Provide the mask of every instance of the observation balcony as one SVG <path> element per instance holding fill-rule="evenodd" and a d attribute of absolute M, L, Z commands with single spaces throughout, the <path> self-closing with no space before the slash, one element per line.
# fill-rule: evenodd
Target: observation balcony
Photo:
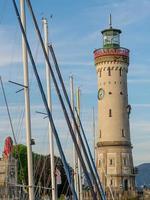
<path fill-rule="evenodd" d="M 129 62 L 129 50 L 125 48 L 119 47 L 121 48 L 104 48 L 96 49 L 94 52 L 95 65 L 96 64 L 102 62 L 123 62 L 127 64 L 128 66 Z"/>
<path fill-rule="evenodd" d="M 125 48 L 99 48 L 101 49 L 96 49 L 94 52 L 94 58 L 96 58 L 102 56 L 108 56 L 106 55 L 111 56 L 112 55 L 113 56 L 117 55 L 122 56 L 127 56 L 128 58 L 129 54 L 129 50 Z"/>

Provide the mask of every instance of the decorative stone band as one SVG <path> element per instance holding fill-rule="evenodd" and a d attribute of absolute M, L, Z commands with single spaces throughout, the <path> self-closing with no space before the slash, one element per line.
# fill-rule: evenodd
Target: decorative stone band
<path fill-rule="evenodd" d="M 132 146 L 130 142 L 126 141 L 107 141 L 103 142 L 99 142 L 97 143 L 97 147 L 105 147 L 110 146 L 108 147 L 113 146 L 125 146 L 133 148 L 132 147 Z"/>
<path fill-rule="evenodd" d="M 119 70 L 126 71 L 128 74 L 128 67 L 126 65 L 118 66 L 110 66 L 112 67 L 109 66 L 107 67 L 103 65 L 98 65 L 96 68 L 97 73 L 104 71 L 108 71 L 108 69 L 116 71 Z"/>
<path fill-rule="evenodd" d="M 120 48 L 116 49 L 114 48 L 110 49 L 110 48 L 108 49 L 98 49 L 94 51 L 94 54 L 95 64 L 102 63 L 122 63 L 122 62 L 127 64 L 128 66 L 129 62 L 129 50 L 124 48 Z"/>

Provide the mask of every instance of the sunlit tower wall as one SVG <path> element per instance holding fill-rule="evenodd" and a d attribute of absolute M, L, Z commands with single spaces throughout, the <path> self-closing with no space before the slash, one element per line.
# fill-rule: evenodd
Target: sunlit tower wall
<path fill-rule="evenodd" d="M 98 82 L 98 122 L 97 143 L 96 154 L 97 158 L 96 163 L 99 174 L 105 191 L 108 192 L 110 187 L 114 193 L 120 193 L 126 191 L 134 191 L 135 187 L 135 172 L 133 164 L 132 152 L 132 148 L 130 136 L 130 130 L 129 119 L 130 115 L 131 107 L 128 103 L 127 75 L 128 71 L 129 61 L 129 50 L 125 48 L 120 47 L 120 38 L 121 30 L 112 28 L 111 23 L 109 28 L 102 31 L 103 41 L 103 48 L 94 50 L 94 56 Z"/>

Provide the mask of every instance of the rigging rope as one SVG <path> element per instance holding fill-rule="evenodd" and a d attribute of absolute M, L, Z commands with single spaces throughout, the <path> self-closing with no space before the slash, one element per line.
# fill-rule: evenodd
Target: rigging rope
<path fill-rule="evenodd" d="M 94 188 L 86 166 L 80 149 L 78 144 L 72 127 L 67 111 L 63 100 L 61 95 L 60 90 L 57 83 L 53 70 L 52 70 L 50 62 L 47 54 L 45 48 L 43 40 L 40 32 L 39 29 L 34 13 L 32 8 L 30 0 L 26 0 L 27 4 L 29 8 L 30 13 L 33 20 L 33 22 L 35 26 L 38 36 L 39 39 L 43 50 L 44 55 L 50 70 L 51 74 L 55 87 L 58 96 L 63 110 L 68 127 L 74 143 L 81 163 L 82 165 L 82 167 L 86 176 L 92 193 L 94 199 L 97 199 L 96 194 L 94 190 Z M 92 172 L 90 169 L 91 173 L 93 173 Z M 99 195 L 101 196 L 100 192 Z M 95 173 L 91 174 L 93 175 Z"/>
<path fill-rule="evenodd" d="M 36 65 L 34 60 L 33 57 L 27 37 L 22 24 L 20 16 L 15 0 L 12 0 L 15 11 L 19 24 L 22 33 L 25 41 L 28 52 L 34 71 L 37 81 L 39 87 L 43 102 L 45 106 L 48 116 L 53 132 L 56 139 L 57 145 L 59 149 L 60 155 L 62 159 L 66 173 L 69 184 L 73 194 L 74 199 L 76 200 L 78 199 L 74 188 L 72 182 L 70 175 L 70 170 L 69 170 L 67 162 L 61 145 L 56 128 L 50 111 L 48 105 L 45 93 L 44 92 L 43 88 L 39 75 L 37 71 Z"/>
<path fill-rule="evenodd" d="M 102 189 L 102 184 L 101 184 L 99 176 L 95 165 L 94 160 L 92 156 L 91 150 L 90 150 L 88 142 L 86 137 L 82 123 L 76 107 L 75 108 L 76 113 L 77 117 L 77 118 L 79 122 L 83 136 L 85 142 L 89 155 L 93 168 L 97 179 L 99 184 L 100 190 L 104 200 L 106 200 L 105 194 L 103 188 Z"/>
<path fill-rule="evenodd" d="M 79 141 L 81 145 L 85 158 L 91 174 L 97 191 L 98 193 L 99 197 L 103 199 L 103 196 L 100 189 L 96 179 L 95 174 L 94 172 L 89 158 L 87 152 L 82 138 L 80 132 L 75 116 L 71 106 L 69 98 L 66 90 L 62 76 L 58 65 L 54 51 L 52 45 L 49 45 L 49 48 L 54 62 L 55 68 L 57 72 L 59 79 L 59 80 L 61 84 L 64 95 L 66 99 L 66 101 L 68 105 L 71 115 L 74 124 L 77 132 Z M 85 171 L 84 172 L 87 179 L 87 175 Z M 84 168 L 83 169 L 84 171 Z M 88 179 L 87 180 L 88 182 Z"/>
<path fill-rule="evenodd" d="M 1 86 L 2 90 L 4 99 L 5 102 L 8 115 L 10 124 L 13 137 L 15 144 L 16 146 L 17 144 L 16 138 L 13 126 L 11 117 L 8 104 L 5 92 L 2 79 L 0 75 L 0 78 Z"/>
<path fill-rule="evenodd" d="M 0 77 L 0 81 L 3 94 L 5 103 L 6 105 L 8 115 L 11 128 L 12 133 L 16 148 L 18 158 L 21 170 L 21 172 L 24 178 L 25 178 L 23 170 L 22 164 L 20 159 L 18 146 L 15 134 L 12 121 L 10 113 L 8 104 L 6 96 L 5 91 L 3 84 L 3 82 L 1 76 Z M 23 181 L 25 181 L 24 179 Z"/>

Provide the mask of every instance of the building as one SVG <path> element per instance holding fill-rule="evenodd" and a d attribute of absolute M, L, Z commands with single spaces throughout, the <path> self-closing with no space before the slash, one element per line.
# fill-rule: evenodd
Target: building
<path fill-rule="evenodd" d="M 120 199 L 122 194 L 125 192 L 129 195 L 135 190 L 135 170 L 133 165 L 132 150 L 132 146 L 130 136 L 130 127 L 129 122 L 131 107 L 128 102 L 127 76 L 129 63 L 129 50 L 120 46 L 120 38 L 121 30 L 113 28 L 112 27 L 110 18 L 110 27 L 102 31 L 103 41 L 103 48 L 98 49 L 94 51 L 94 56 L 96 69 L 98 80 L 98 129 L 97 146 L 96 153 L 97 159 L 96 163 L 103 187 L 107 194 L 111 196 L 111 191 L 115 196 L 115 200 Z"/>
<path fill-rule="evenodd" d="M 7 137 L 5 141 L 4 152 L 3 151 L 3 156 L 4 157 L 0 158 L 0 199 L 4 199 L 2 200 L 9 199 L 18 199 L 17 196 L 17 161 L 12 155 L 13 143 L 11 138 L 9 137 Z"/>

